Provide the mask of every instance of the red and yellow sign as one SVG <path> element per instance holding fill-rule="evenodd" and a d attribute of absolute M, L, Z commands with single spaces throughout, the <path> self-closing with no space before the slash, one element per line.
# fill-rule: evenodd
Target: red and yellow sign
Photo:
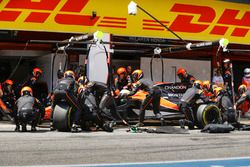
<path fill-rule="evenodd" d="M 39 31 L 65 32 L 82 33 L 90 33 L 98 30 L 116 35 L 170 38 L 176 38 L 174 36 L 142 11 L 138 10 L 138 15 L 134 16 L 128 15 L 127 6 L 131 0 L 0 0 L 0 29 L 26 30 Z M 216 40 L 223 37 L 228 39 L 232 43 L 250 44 L 250 5 L 235 3 L 231 3 L 213 0 L 202 1 L 198 0 L 153 0 L 133 0 L 139 5 L 161 21 L 180 36 L 185 39 L 192 40 Z M 92 17 L 92 11 L 96 11 L 96 17 Z"/>

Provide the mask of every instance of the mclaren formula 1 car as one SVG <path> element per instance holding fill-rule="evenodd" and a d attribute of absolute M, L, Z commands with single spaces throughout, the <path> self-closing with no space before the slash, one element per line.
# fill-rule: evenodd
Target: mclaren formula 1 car
<path fill-rule="evenodd" d="M 185 117 L 179 110 L 178 104 L 180 99 L 185 92 L 189 87 L 180 83 L 156 83 L 156 85 L 160 87 L 162 91 L 162 95 L 160 103 L 160 110 L 165 120 L 178 120 Z M 54 110 L 53 121 L 55 128 L 61 131 L 69 131 L 71 127 L 72 123 L 72 119 L 74 114 L 74 110 L 66 102 L 62 101 L 62 102 L 57 104 Z M 127 114 L 128 121 L 133 121 L 138 120 L 139 108 L 141 102 L 148 93 L 143 91 L 139 91 L 134 95 L 125 103 L 120 103 L 119 100 L 121 99 L 115 99 L 116 103 L 116 109 L 120 116 L 125 112 L 129 112 Z M 202 128 L 206 125 L 219 118 L 220 118 L 220 110 L 216 105 L 212 104 L 204 104 L 198 101 L 195 110 L 196 110 L 195 114 L 195 118 L 198 123 L 198 127 Z M 86 103 L 88 107 L 93 108 L 97 107 L 97 101 L 93 95 L 90 95 L 87 99 Z M 154 115 L 150 106 L 146 111 L 146 119 L 154 119 Z M 45 120 L 50 118 L 51 107 L 46 107 Z"/>

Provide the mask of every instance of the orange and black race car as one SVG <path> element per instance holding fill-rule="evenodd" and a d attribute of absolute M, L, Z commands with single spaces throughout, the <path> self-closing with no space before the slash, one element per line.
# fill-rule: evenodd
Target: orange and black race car
<path fill-rule="evenodd" d="M 165 119 L 178 120 L 184 117 L 184 116 L 179 110 L 178 104 L 180 99 L 185 92 L 189 87 L 180 83 L 156 83 L 156 85 L 160 87 L 162 91 L 162 95 L 160 103 L 160 109 L 161 113 Z M 119 103 L 119 99 L 115 99 L 117 102 L 116 106 L 116 110 L 122 115 L 123 112 L 128 111 L 127 115 L 128 117 L 128 121 L 133 121 L 138 120 L 139 109 L 141 101 L 143 100 L 148 93 L 143 91 L 139 91 L 134 95 L 125 103 Z M 70 130 L 72 118 L 74 112 L 71 107 L 66 104 L 62 102 L 61 104 L 56 105 L 54 112 L 54 126 L 60 131 L 66 131 Z M 198 123 L 203 127 L 210 122 L 214 120 L 213 114 L 218 112 L 219 108 L 214 105 L 208 104 L 204 104 L 200 103 L 197 109 L 196 115 Z M 156 119 L 150 106 L 146 111 L 145 119 Z M 50 114 L 51 108 L 47 106 L 44 120 L 50 120 Z M 95 97 L 93 96 L 88 98 L 91 102 L 88 105 L 96 104 Z"/>

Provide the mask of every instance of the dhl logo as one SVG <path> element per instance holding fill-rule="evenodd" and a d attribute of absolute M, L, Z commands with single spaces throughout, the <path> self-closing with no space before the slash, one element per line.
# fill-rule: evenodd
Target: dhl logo
<path fill-rule="evenodd" d="M 13 22 L 22 14 L 22 10 L 38 10 L 34 12 L 32 12 L 25 18 L 24 22 L 26 23 L 30 22 L 31 23 L 44 23 L 59 4 L 61 0 L 9 0 L 2 11 L 0 13 L 0 21 L 8 21 Z M 54 21 L 59 24 L 70 25 L 92 26 L 96 23 L 99 18 L 99 16 L 92 18 L 92 16 L 88 15 L 83 15 L 79 14 L 84 8 L 89 1 L 90 0 L 67 0 L 65 4 L 60 8 L 58 12 L 54 18 Z"/>
<path fill-rule="evenodd" d="M 99 14 L 95 17 L 93 17 L 87 8 L 89 3 L 93 3 L 91 10 L 95 10 L 95 3 L 98 7 L 99 0 L 0 0 L 0 22 L 11 23 L 15 22 L 22 16 L 22 24 L 35 23 L 43 25 L 48 24 L 68 26 L 89 27 L 94 27 L 97 29 L 105 28 L 110 33 L 120 34 L 124 35 L 124 28 L 130 31 L 134 25 L 130 23 L 130 19 L 128 15 L 124 13 L 120 13 L 117 10 L 117 15 L 109 14 L 108 12 Z M 173 4 L 172 2 L 168 12 L 174 17 L 168 18 L 167 16 L 166 19 L 161 21 L 171 29 L 176 32 L 193 34 L 197 34 L 206 32 L 209 35 L 220 35 L 222 36 L 229 33 L 231 37 L 239 37 L 243 38 L 248 36 L 250 25 L 250 11 L 242 11 L 239 9 L 233 9 L 225 6 L 223 11 L 218 14 L 216 9 L 207 5 L 198 5 L 181 3 L 177 0 Z M 164 31 L 166 30 L 156 22 L 146 17 L 140 17 L 141 26 L 139 28 L 142 33 L 146 31 L 155 33 Z M 114 2 L 113 0 L 107 0 L 105 3 Z M 123 6 L 124 10 L 126 10 L 127 6 Z M 86 15 L 86 9 L 89 12 Z M 74 30 L 66 30 L 71 32 Z M 130 34 L 127 31 L 125 34 Z M 0 27 L 2 27 L 3 23 Z M 120 29 L 120 31 L 116 30 Z"/>
<path fill-rule="evenodd" d="M 170 11 L 178 13 L 178 14 L 172 23 L 168 21 L 161 21 L 163 24 L 168 25 L 170 29 L 176 32 L 196 33 L 200 33 L 208 29 L 217 17 L 216 16 L 216 12 L 212 7 L 194 5 L 180 4 L 176 3 L 178 4 L 174 4 Z M 240 37 L 245 37 L 249 31 L 250 27 L 250 11 L 245 12 L 243 16 L 240 19 L 239 16 L 240 10 L 225 9 L 223 13 L 219 18 L 216 25 L 212 29 L 209 34 L 220 35 L 225 35 L 229 29 L 229 27 L 234 27 L 231 36 Z M 151 30 L 164 31 L 164 28 L 154 20 L 143 20 L 143 30 Z M 199 15 L 198 23 L 192 23 L 193 18 L 196 17 L 193 15 Z"/>

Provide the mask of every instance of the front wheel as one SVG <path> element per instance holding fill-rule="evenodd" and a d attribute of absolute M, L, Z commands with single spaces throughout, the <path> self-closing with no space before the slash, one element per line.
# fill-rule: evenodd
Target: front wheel
<path fill-rule="evenodd" d="M 197 116 L 198 126 L 198 127 L 203 129 L 205 126 L 211 123 L 221 123 L 222 121 L 220 109 L 215 105 L 211 104 L 201 104 L 198 108 L 196 116 Z"/>

